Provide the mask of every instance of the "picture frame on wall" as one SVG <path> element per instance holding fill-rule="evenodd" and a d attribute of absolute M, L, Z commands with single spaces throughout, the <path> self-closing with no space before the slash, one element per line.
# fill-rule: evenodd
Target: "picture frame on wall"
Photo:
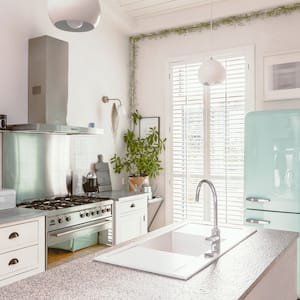
<path fill-rule="evenodd" d="M 140 138 L 144 138 L 149 132 L 150 128 L 152 128 L 156 127 L 156 128 L 160 134 L 160 117 L 144 117 L 140 119 L 139 124 L 139 136 Z"/>
<path fill-rule="evenodd" d="M 264 100 L 267 101 L 279 100 L 294 99 L 300 99 L 300 52 L 292 52 L 288 53 L 284 53 L 271 55 L 264 57 Z"/>

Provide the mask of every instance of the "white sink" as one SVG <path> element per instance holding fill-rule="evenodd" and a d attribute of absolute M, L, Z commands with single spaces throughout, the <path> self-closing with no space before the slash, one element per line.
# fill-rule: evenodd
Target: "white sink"
<path fill-rule="evenodd" d="M 167 276 L 186 280 L 209 265 L 219 257 L 223 255 L 251 235 L 257 231 L 251 228 L 239 228 L 221 227 L 221 249 L 220 253 L 209 259 L 203 255 L 210 250 L 210 242 L 204 239 L 211 234 L 211 226 L 189 223 L 187 224 L 181 224 L 172 228 L 167 232 L 161 233 L 149 239 L 136 242 L 112 251 L 107 252 L 95 258 L 98 261 L 130 268 L 159 274 Z"/>

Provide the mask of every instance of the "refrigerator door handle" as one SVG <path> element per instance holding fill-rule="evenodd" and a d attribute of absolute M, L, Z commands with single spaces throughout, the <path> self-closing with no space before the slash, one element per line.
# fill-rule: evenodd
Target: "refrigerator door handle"
<path fill-rule="evenodd" d="M 254 224 L 267 225 L 271 223 L 271 221 L 267 220 L 259 219 L 251 218 L 247 218 L 246 221 L 248 223 Z"/>
<path fill-rule="evenodd" d="M 271 202 L 271 199 L 267 198 L 257 197 L 248 197 L 247 196 L 246 201 L 252 202 L 267 203 Z"/>

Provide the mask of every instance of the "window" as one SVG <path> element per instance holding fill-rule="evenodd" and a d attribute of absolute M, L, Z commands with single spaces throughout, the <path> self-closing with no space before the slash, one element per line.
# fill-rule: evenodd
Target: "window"
<path fill-rule="evenodd" d="M 200 203 L 195 203 L 195 193 L 198 182 L 204 178 L 211 180 L 215 185 L 219 200 L 218 204 L 219 222 L 225 224 L 243 224 L 243 191 L 244 123 L 249 85 L 249 71 L 248 52 L 239 51 L 239 53 L 233 52 L 215 57 L 226 67 L 226 81 L 222 84 L 210 87 L 203 87 L 198 80 L 198 70 L 201 64 L 201 58 L 196 61 L 180 61 L 170 65 L 171 82 L 172 122 L 172 175 L 173 221 L 178 221 L 186 218 L 196 222 L 211 221 L 213 212 L 210 190 L 206 186 L 201 192 Z"/>

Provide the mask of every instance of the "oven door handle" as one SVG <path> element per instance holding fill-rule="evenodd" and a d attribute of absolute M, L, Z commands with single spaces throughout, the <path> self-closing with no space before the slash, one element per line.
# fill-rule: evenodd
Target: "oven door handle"
<path fill-rule="evenodd" d="M 60 237 L 73 233 L 78 232 L 83 230 L 92 228 L 99 227 L 112 222 L 112 220 L 111 219 L 107 219 L 103 222 L 99 223 L 95 223 L 91 225 L 85 226 L 81 226 L 77 228 L 74 228 L 69 230 L 56 232 L 50 233 L 51 236 Z"/>

